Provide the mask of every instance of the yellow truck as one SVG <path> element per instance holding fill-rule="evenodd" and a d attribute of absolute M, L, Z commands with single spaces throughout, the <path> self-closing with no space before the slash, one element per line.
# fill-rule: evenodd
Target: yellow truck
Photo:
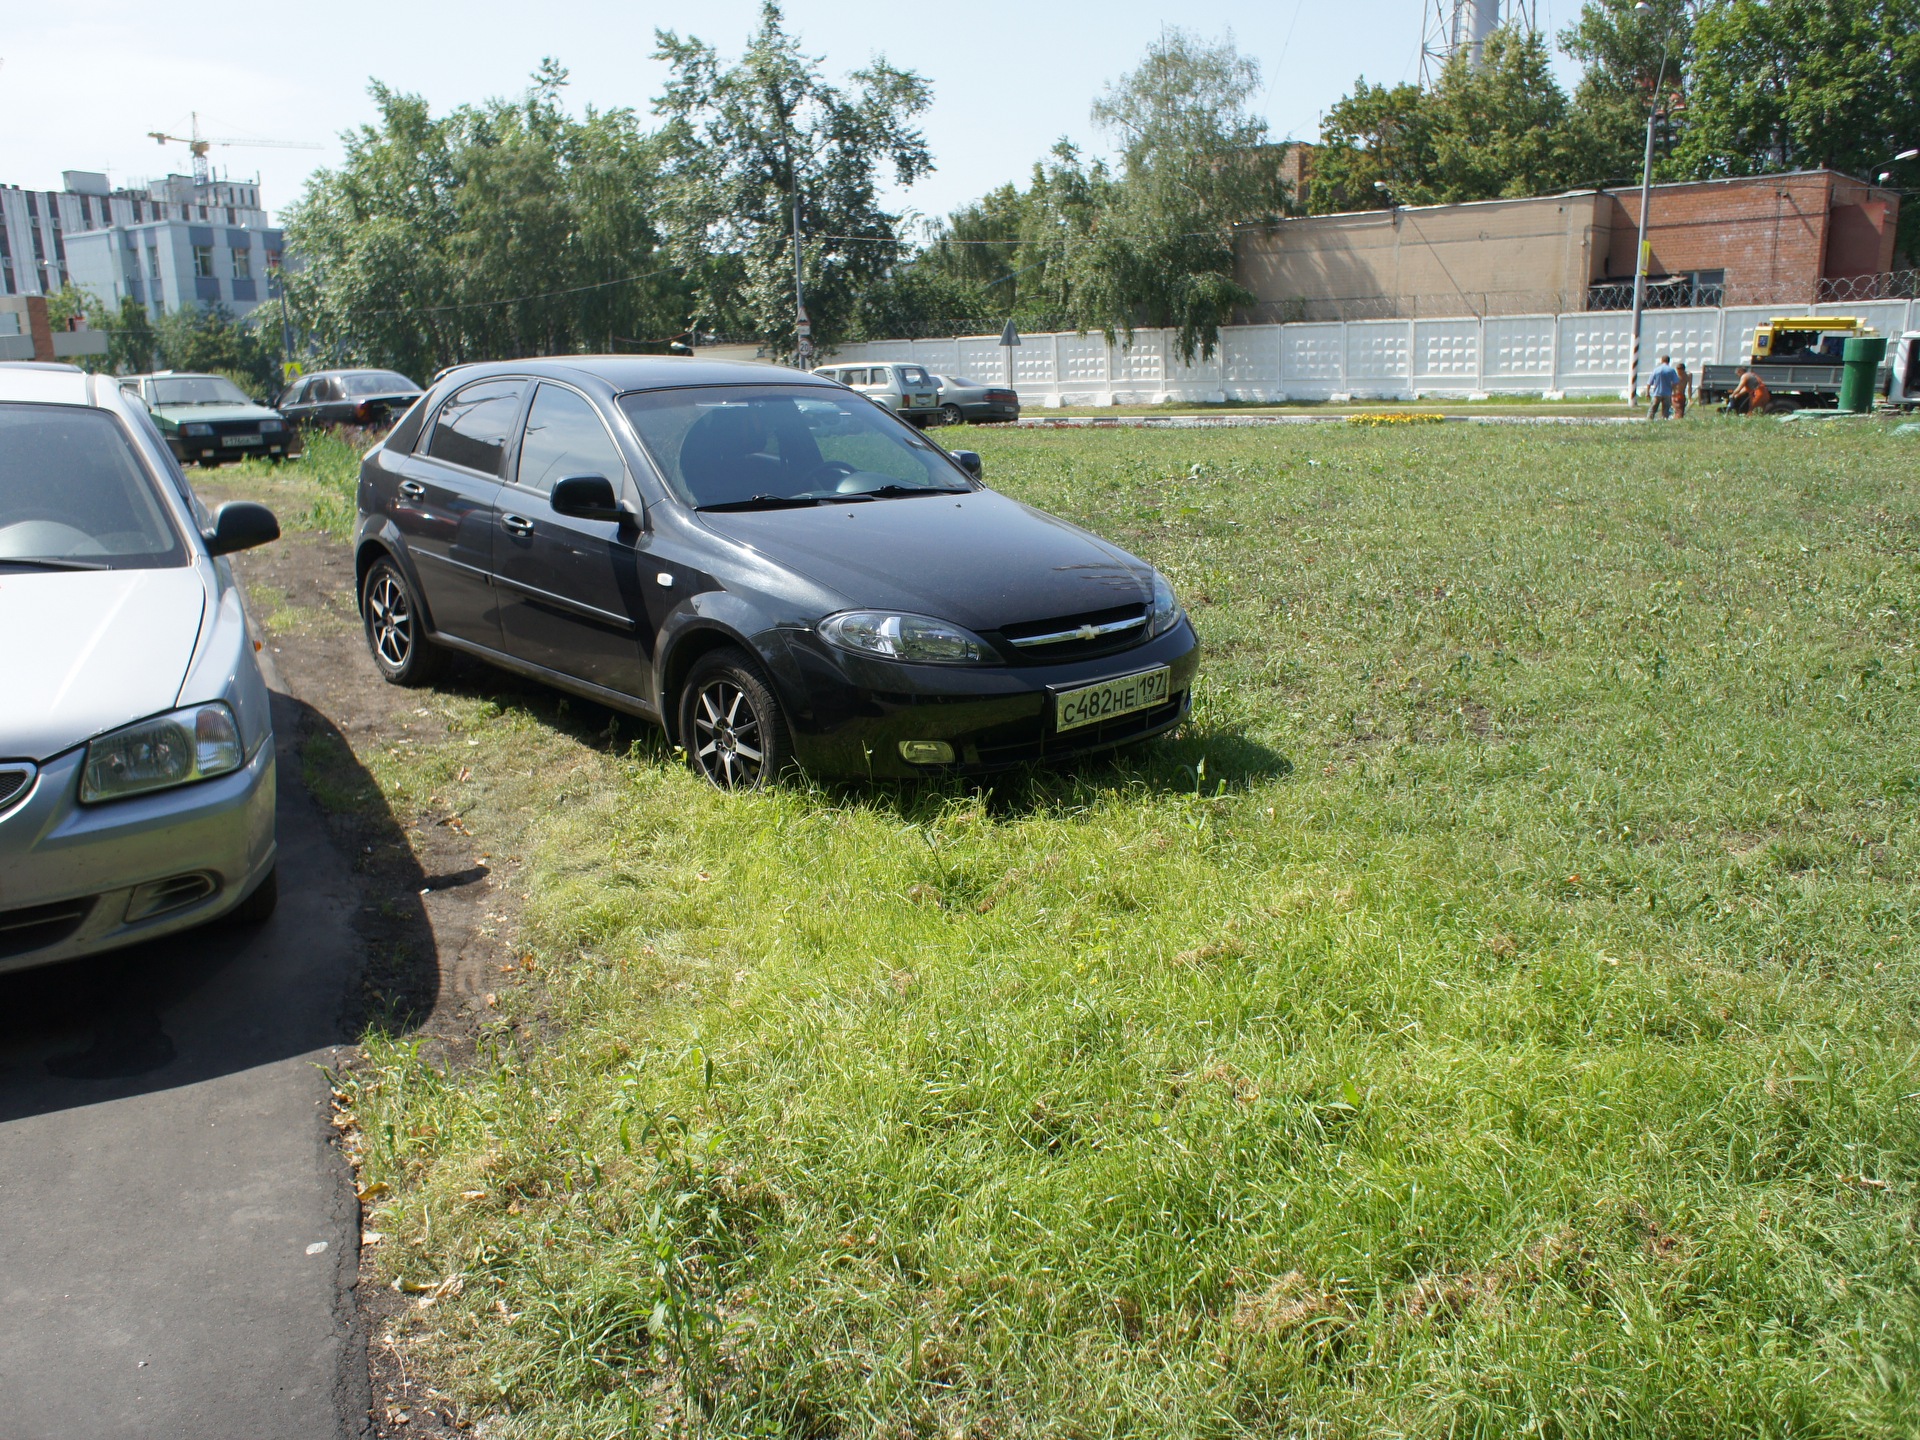
<path fill-rule="evenodd" d="M 1702 367 L 1698 396 L 1702 404 L 1718 403 L 1737 386 L 1742 369 L 1755 369 L 1781 408 L 1833 408 L 1838 402 L 1843 372 L 1842 353 L 1846 340 L 1880 334 L 1858 317 L 1825 316 L 1776 316 L 1755 328 L 1750 357 L 1739 364 L 1710 364 Z M 1886 395 L 1890 371 L 1883 366 L 1875 394 Z"/>

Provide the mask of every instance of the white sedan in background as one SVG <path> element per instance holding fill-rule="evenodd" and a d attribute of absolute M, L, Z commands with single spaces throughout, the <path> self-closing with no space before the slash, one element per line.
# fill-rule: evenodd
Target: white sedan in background
<path fill-rule="evenodd" d="M 265 920 L 275 901 L 275 770 L 269 702 L 227 553 L 278 538 L 278 525 L 265 507 L 239 501 L 207 514 L 149 419 L 113 379 L 54 365 L 0 364 L 0 778 L 0 972 L 63 960 L 152 938 L 226 915 Z"/>

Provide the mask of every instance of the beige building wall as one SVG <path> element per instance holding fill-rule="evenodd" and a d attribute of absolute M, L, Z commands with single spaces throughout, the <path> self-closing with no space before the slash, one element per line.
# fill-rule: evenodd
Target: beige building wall
<path fill-rule="evenodd" d="M 1257 299 L 1241 318 L 1250 323 L 1298 320 L 1538 313 L 1583 309 L 1589 283 L 1600 276 L 1611 241 L 1612 206 L 1599 192 L 1307 217 L 1283 221 L 1268 229 L 1242 231 L 1236 244 L 1236 277 Z"/>

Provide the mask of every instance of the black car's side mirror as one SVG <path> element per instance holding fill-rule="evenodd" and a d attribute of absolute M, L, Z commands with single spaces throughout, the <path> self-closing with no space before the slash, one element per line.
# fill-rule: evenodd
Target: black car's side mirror
<path fill-rule="evenodd" d="M 622 502 L 617 496 L 611 482 L 603 476 L 587 475 L 563 478 L 554 485 L 549 497 L 549 503 L 556 514 L 578 519 L 627 523 L 637 523 L 638 517 L 631 506 Z"/>
<path fill-rule="evenodd" d="M 953 459 L 974 479 L 979 480 L 983 478 L 983 462 L 978 452 L 967 450 L 955 450 L 950 452 Z"/>
<path fill-rule="evenodd" d="M 276 518 L 267 507 L 253 502 L 235 501 L 221 504 L 214 512 L 212 527 L 202 534 L 209 555 L 216 557 L 265 544 L 279 539 L 281 531 Z"/>

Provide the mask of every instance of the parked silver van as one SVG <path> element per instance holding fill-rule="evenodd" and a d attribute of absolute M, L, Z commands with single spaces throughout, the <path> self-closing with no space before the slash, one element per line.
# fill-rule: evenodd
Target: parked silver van
<path fill-rule="evenodd" d="M 842 383 L 918 426 L 924 427 L 940 419 L 938 388 L 932 376 L 919 364 L 865 362 L 828 365 L 816 368 L 813 373 Z"/>

